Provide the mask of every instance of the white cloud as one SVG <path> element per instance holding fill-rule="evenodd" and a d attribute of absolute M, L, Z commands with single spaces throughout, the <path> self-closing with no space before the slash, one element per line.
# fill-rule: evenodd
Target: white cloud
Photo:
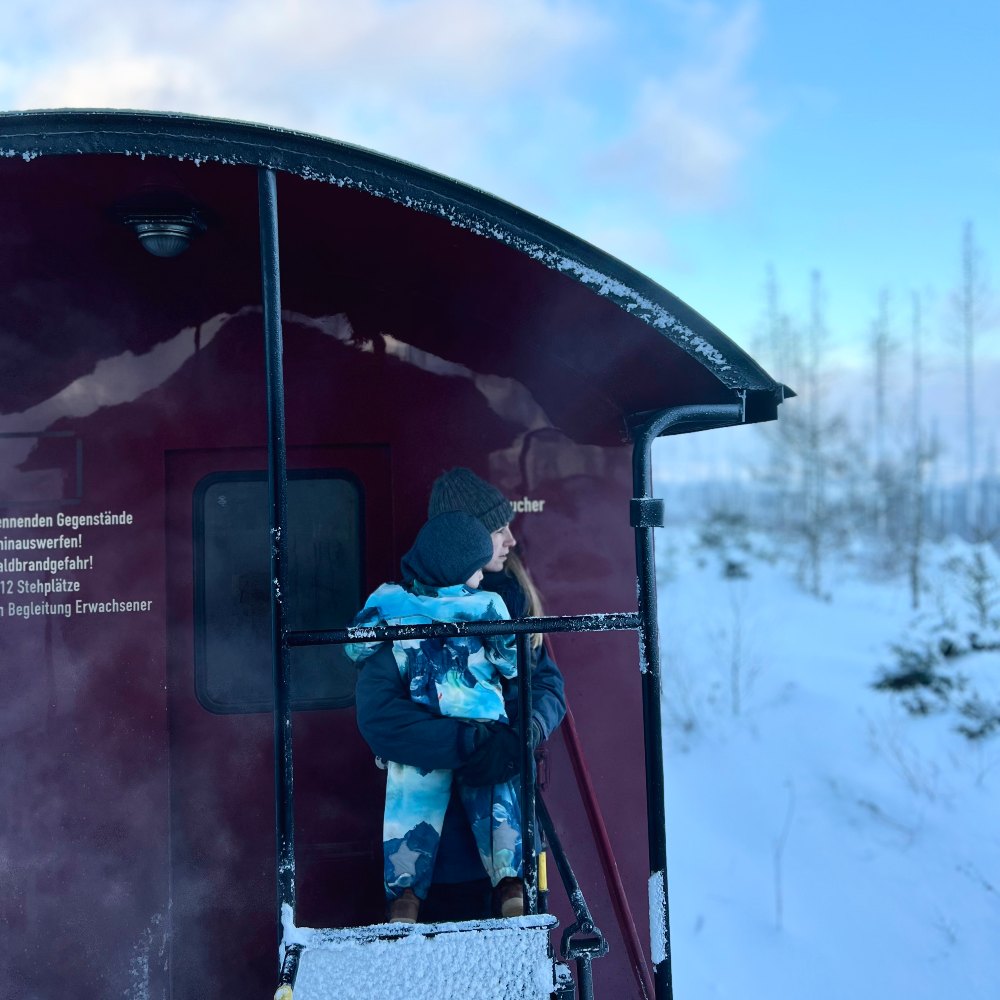
<path fill-rule="evenodd" d="M 50 29 L 41 28 L 27 6 L 19 3 L 7 19 L 16 36 L 5 45 L 11 54 L 0 59 L 0 102 L 15 108 L 72 106 L 137 107 L 250 119 L 333 135 L 448 169 L 448 144 L 475 146 L 489 139 L 498 119 L 510 121 L 510 102 L 532 95 L 544 101 L 546 78 L 598 35 L 603 21 L 588 6 L 558 0 L 347 0 L 230 1 L 181 0 L 171 4 L 74 3 L 65 0 L 45 6 Z"/>
<path fill-rule="evenodd" d="M 12 0 L 0 49 L 0 107 L 116 107 L 183 112 L 247 120 L 327 135 L 416 162 L 489 190 L 573 230 L 594 220 L 594 205 L 605 206 L 606 223 L 585 228 L 626 251 L 640 246 L 642 260 L 660 265 L 671 253 L 652 236 L 663 208 L 705 209 L 725 201 L 760 122 L 746 78 L 746 64 L 755 40 L 756 7 L 746 4 L 727 14 L 703 0 L 638 0 L 606 6 L 598 0 L 232 0 L 175 0 L 171 4 L 89 0 L 52 0 L 42 8 L 25 0 Z M 655 42 L 639 55 L 631 42 L 648 35 Z"/>
<path fill-rule="evenodd" d="M 580 101 L 566 83 L 611 29 L 593 0 L 305 0 L 186 0 L 128 5 L 108 0 L 52 0 L 42 20 L 25 0 L 14 0 L 5 40 L 0 43 L 0 108 L 111 107 L 183 112 L 252 121 L 324 135 L 374 149 L 453 176 L 550 216 L 559 197 L 558 170 L 567 154 L 561 137 Z M 531 159 L 532 148 L 545 152 Z"/>
<path fill-rule="evenodd" d="M 748 78 L 747 64 L 757 38 L 758 9 L 756 3 L 743 3 L 731 13 L 721 11 L 716 3 L 674 1 L 665 4 L 670 15 L 690 38 L 676 64 L 646 78 L 636 94 L 626 134 L 594 159 L 595 170 L 603 176 L 640 183 L 673 209 L 704 210 L 727 204 L 737 183 L 737 172 L 752 143 L 766 127 L 766 119 L 757 106 Z"/>
<path fill-rule="evenodd" d="M 123 50 L 108 52 L 92 61 L 67 62 L 41 78 L 31 80 L 23 88 L 19 107 L 122 107 L 149 110 L 178 110 L 195 101 L 202 105 L 210 105 L 218 98 L 211 76 L 202 72 L 198 64 L 189 62 L 186 58 L 137 53 Z"/>

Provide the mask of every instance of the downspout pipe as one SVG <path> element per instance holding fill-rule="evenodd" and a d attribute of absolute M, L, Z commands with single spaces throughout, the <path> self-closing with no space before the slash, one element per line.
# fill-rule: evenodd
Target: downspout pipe
<path fill-rule="evenodd" d="M 272 671 L 274 698 L 274 737 L 277 918 L 279 954 L 283 941 L 283 911 L 287 906 L 289 919 L 294 923 L 296 900 L 296 876 L 295 872 L 290 669 L 286 622 L 285 601 L 287 593 L 287 462 L 280 285 L 276 175 L 273 170 L 262 168 L 258 174 L 258 188 L 263 324 L 266 370 L 268 434 L 268 484 L 270 505 L 270 548 Z"/>
<path fill-rule="evenodd" d="M 631 523 L 635 531 L 639 629 L 639 649 L 643 697 L 649 861 L 650 940 L 655 1000 L 673 1000 L 666 865 L 666 830 L 661 700 L 661 679 L 653 528 L 663 526 L 663 501 L 652 497 L 652 443 L 660 434 L 669 431 L 716 428 L 743 423 L 745 416 L 744 401 L 732 404 L 688 405 L 665 409 L 635 430 L 633 450 L 633 499 L 631 505 Z"/>

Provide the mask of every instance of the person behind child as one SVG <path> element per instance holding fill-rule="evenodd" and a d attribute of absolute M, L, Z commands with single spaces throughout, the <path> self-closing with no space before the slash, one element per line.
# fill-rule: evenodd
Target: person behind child
<path fill-rule="evenodd" d="M 494 555 L 490 534 L 477 519 L 462 511 L 451 511 L 429 518 L 401 563 L 403 585 L 383 584 L 370 596 L 352 624 L 358 626 L 509 620 L 509 611 L 499 594 L 478 590 L 484 567 Z M 508 723 L 501 678 L 514 679 L 517 671 L 514 639 L 511 635 L 397 640 L 390 644 L 399 674 L 406 684 L 411 700 L 438 715 L 486 723 Z M 383 833 L 384 883 L 390 921 L 414 922 L 431 884 L 445 814 L 452 794 L 452 770 L 424 768 L 388 761 Z M 458 793 L 482 864 L 500 895 L 502 916 L 518 916 L 524 912 L 518 784 L 510 780 L 491 785 L 458 785 Z M 360 665 L 384 645 L 376 641 L 346 644 L 346 653 Z"/>
<path fill-rule="evenodd" d="M 510 725 L 476 722 L 437 715 L 411 699 L 390 650 L 386 649 L 372 655 L 359 673 L 356 690 L 356 719 L 362 735 L 375 755 L 425 769 L 452 769 L 456 779 L 443 826 L 431 888 L 420 909 L 421 919 L 433 921 L 476 920 L 501 914 L 501 904 L 482 865 L 458 791 L 461 785 L 477 786 L 492 785 L 508 780 L 519 771 L 521 745 L 514 727 L 518 712 L 516 680 L 506 685 L 506 710 Z M 513 618 L 544 615 L 537 591 L 513 549 L 517 542 L 511 530 L 514 508 L 501 491 L 470 469 L 458 466 L 439 475 L 431 487 L 427 517 L 458 509 L 476 518 L 490 534 L 494 549 L 480 589 L 499 593 Z M 563 678 L 540 635 L 533 635 L 529 650 L 532 672 L 531 708 L 529 732 L 532 747 L 540 745 L 560 724 L 566 712 Z"/>

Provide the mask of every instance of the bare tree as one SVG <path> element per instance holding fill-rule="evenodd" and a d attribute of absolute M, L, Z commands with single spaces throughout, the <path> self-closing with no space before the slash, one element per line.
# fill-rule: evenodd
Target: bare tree
<path fill-rule="evenodd" d="M 798 573 L 800 583 L 814 596 L 824 596 L 824 565 L 831 551 L 846 541 L 846 484 L 855 451 L 850 441 L 844 416 L 829 411 L 826 388 L 826 349 L 829 335 L 826 322 L 826 296 L 819 270 L 810 274 L 809 321 L 803 325 L 789 321 L 782 325 L 791 342 L 787 349 L 792 384 L 800 396 L 786 404 L 786 411 L 772 432 L 772 460 L 769 472 L 777 495 L 783 498 L 776 508 L 780 513 L 777 528 L 792 541 L 799 556 Z"/>
<path fill-rule="evenodd" d="M 875 460 L 876 467 L 886 460 L 886 425 L 888 368 L 890 356 L 894 347 L 890 331 L 889 310 L 889 293 L 887 288 L 883 287 L 878 294 L 878 307 L 876 319 L 872 323 L 870 345 L 873 361 L 873 371 L 875 414 L 874 422 Z"/>
<path fill-rule="evenodd" d="M 760 341 L 760 351 L 766 358 L 771 371 L 778 373 L 778 377 L 794 384 L 801 374 L 801 345 L 797 330 L 782 305 L 778 279 L 774 266 L 768 263 L 764 285 L 765 303 L 763 334 Z M 769 467 L 763 477 L 770 486 L 771 514 L 778 526 L 785 525 L 790 507 L 794 502 L 792 495 L 792 483 L 795 477 L 793 452 L 781 443 L 773 443 L 773 436 Z"/>
<path fill-rule="evenodd" d="M 891 332 L 888 289 L 883 287 L 879 292 L 877 314 L 872 324 L 869 344 L 873 363 L 874 412 L 873 441 L 874 453 L 873 458 L 874 480 L 876 487 L 873 499 L 873 527 L 876 539 L 887 540 L 890 534 L 889 516 L 898 480 L 887 447 L 889 435 L 888 418 L 888 387 L 891 358 L 897 347 Z"/>
<path fill-rule="evenodd" d="M 965 428 L 965 520 L 968 530 L 978 534 L 981 527 L 977 499 L 977 476 L 979 460 L 978 454 L 975 367 L 978 338 L 987 322 L 989 292 L 982 261 L 982 252 L 976 242 L 972 221 L 966 221 L 963 232 L 961 284 L 955 297 L 960 329 L 964 374 Z"/>
<path fill-rule="evenodd" d="M 823 440 L 821 366 L 828 335 L 825 319 L 826 296 L 819 270 L 813 270 L 810 280 L 810 319 L 807 335 L 806 363 L 803 374 L 807 393 L 806 447 L 803 466 L 803 481 L 806 519 L 804 524 L 808 555 L 809 591 L 818 596 L 822 591 L 821 573 L 827 514 L 827 471 L 823 453 Z"/>
<path fill-rule="evenodd" d="M 911 470 L 909 497 L 909 529 L 907 566 L 912 608 L 918 609 L 920 605 L 923 575 L 923 556 L 926 532 L 924 511 L 926 468 L 933 455 L 923 428 L 923 326 L 922 303 L 919 293 L 913 292 L 911 300 L 912 307 L 911 330 L 911 351 L 912 367 L 910 436 Z"/>

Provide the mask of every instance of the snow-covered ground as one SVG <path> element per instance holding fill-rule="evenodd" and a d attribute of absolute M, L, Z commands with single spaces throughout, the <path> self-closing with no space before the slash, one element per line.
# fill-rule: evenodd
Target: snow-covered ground
<path fill-rule="evenodd" d="M 658 559 L 664 682 L 668 871 L 675 995 L 681 1000 L 791 1000 L 996 998 L 1000 993 L 1000 735 L 974 744 L 954 732 L 955 716 L 910 717 L 891 696 L 871 689 L 879 667 L 892 663 L 888 645 L 906 634 L 912 615 L 904 582 L 873 583 L 845 564 L 831 567 L 828 601 L 811 598 L 793 583 L 789 566 L 750 561 L 750 579 L 724 580 L 716 554 L 695 551 L 690 537 L 664 531 Z M 982 675 L 1000 675 L 1000 653 L 978 654 L 974 666 Z"/>

